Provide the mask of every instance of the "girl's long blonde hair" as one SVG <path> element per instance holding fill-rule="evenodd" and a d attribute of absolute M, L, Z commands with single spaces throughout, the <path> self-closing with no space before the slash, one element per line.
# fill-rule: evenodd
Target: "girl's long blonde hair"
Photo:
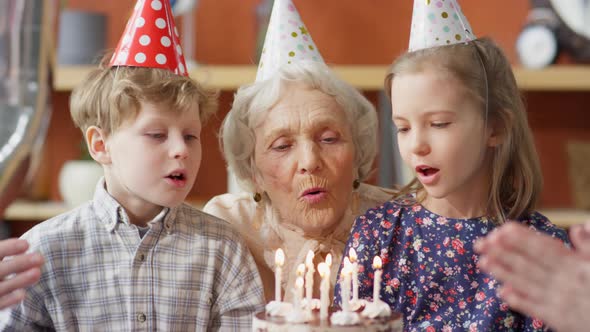
<path fill-rule="evenodd" d="M 385 79 L 385 90 L 390 98 L 392 82 L 398 74 L 420 72 L 427 68 L 435 68 L 451 75 L 460 81 L 466 90 L 480 105 L 485 119 L 497 129 L 502 138 L 500 144 L 494 148 L 491 169 L 491 180 L 486 211 L 488 216 L 492 218 L 498 223 L 502 223 L 509 219 L 518 219 L 532 212 L 537 204 L 542 187 L 542 177 L 539 161 L 524 106 L 510 63 L 500 48 L 490 38 L 482 38 L 470 42 L 426 49 L 407 53 L 399 57 L 392 65 Z M 402 188 L 396 197 L 406 197 L 413 193 L 419 200 L 423 187 L 415 177 L 409 184 Z"/>

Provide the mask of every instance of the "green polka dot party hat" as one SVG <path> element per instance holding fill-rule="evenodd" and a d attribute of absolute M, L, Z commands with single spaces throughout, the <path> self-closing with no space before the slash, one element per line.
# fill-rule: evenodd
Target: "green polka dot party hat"
<path fill-rule="evenodd" d="M 273 6 L 260 59 L 256 78 L 256 82 L 264 81 L 276 73 L 282 66 L 301 61 L 311 61 L 324 62 L 316 46 L 300 16 L 298 11 L 291 0 L 274 0 Z"/>
<path fill-rule="evenodd" d="M 414 3 L 409 46 L 409 52 L 432 47 L 463 43 L 476 39 L 470 25 L 456 0 L 415 0 Z"/>

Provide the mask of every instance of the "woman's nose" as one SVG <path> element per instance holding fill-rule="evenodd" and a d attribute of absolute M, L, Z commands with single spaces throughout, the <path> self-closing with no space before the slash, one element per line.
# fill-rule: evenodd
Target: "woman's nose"
<path fill-rule="evenodd" d="M 321 159 L 320 152 L 318 148 L 315 144 L 302 144 L 300 149 L 299 162 L 299 169 L 301 173 L 313 173 L 317 171 L 321 168 Z"/>

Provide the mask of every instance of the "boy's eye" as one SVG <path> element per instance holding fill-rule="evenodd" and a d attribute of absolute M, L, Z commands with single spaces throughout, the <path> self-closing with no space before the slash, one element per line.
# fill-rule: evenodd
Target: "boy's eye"
<path fill-rule="evenodd" d="M 185 140 L 189 141 L 198 140 L 199 138 L 198 136 L 189 134 L 190 135 L 185 135 Z"/>
<path fill-rule="evenodd" d="M 149 133 L 147 134 L 150 138 L 159 139 L 165 138 L 165 134 L 161 133 Z"/>

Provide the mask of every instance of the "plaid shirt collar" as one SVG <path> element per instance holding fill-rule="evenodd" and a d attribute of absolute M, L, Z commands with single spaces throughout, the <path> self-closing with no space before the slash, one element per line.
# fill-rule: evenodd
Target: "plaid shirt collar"
<path fill-rule="evenodd" d="M 128 226 L 131 225 L 129 218 L 125 210 L 116 199 L 107 192 L 104 177 L 102 177 L 98 182 L 95 189 L 94 198 L 92 202 L 94 210 L 98 219 L 110 233 L 114 232 L 119 222 Z M 165 230 L 168 234 L 172 234 L 174 230 L 175 222 L 177 220 L 176 216 L 179 210 L 179 207 L 164 207 L 162 211 L 150 221 L 147 224 L 152 225 L 158 223 L 162 223 Z"/>

